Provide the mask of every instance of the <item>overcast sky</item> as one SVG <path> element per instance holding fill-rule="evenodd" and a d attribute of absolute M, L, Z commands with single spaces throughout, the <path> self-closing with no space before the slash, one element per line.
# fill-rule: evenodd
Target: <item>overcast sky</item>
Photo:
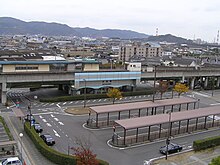
<path fill-rule="evenodd" d="M 38 21 L 55 22 L 67 24 L 72 27 L 89 27 L 99 29 L 104 29 L 108 28 L 115 29 L 123 29 L 132 30 L 145 33 L 151 35 L 155 35 L 157 27 L 159 30 L 159 35 L 171 33 L 170 34 L 191 39 L 196 38 L 201 38 L 212 43 L 217 37 L 217 33 L 220 28 L 220 0 L 0 0 L 0 15 L 1 17 L 5 16 L 17 18 L 26 21 Z"/>

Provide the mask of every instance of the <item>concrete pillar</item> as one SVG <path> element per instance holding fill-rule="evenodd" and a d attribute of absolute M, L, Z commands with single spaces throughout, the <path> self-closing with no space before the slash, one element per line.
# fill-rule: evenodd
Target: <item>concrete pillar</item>
<path fill-rule="evenodd" d="M 6 90 L 7 83 L 2 83 L 1 86 L 1 103 L 5 104 L 7 101 L 7 97 L 6 96 L 7 88 Z"/>
<path fill-rule="evenodd" d="M 72 92 L 71 85 L 68 85 L 68 94 L 71 95 L 72 95 Z"/>
<path fill-rule="evenodd" d="M 191 81 L 190 87 L 193 91 L 195 83 L 195 78 L 194 76 L 191 80 Z"/>
<path fill-rule="evenodd" d="M 182 82 L 185 82 L 185 76 L 183 74 L 182 78 Z"/>
<path fill-rule="evenodd" d="M 58 90 L 63 90 L 63 86 L 64 85 L 60 84 L 59 83 Z"/>
<path fill-rule="evenodd" d="M 207 88 L 208 84 L 208 77 L 206 77 L 205 80 L 204 87 Z"/>
<path fill-rule="evenodd" d="M 217 80 L 216 87 L 219 87 L 220 83 L 220 77 L 217 77 Z"/>

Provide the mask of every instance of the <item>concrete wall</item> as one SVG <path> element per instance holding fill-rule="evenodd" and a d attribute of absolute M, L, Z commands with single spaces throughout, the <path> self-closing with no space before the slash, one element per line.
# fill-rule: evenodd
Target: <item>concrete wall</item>
<path fill-rule="evenodd" d="M 84 64 L 83 72 L 84 71 L 99 71 L 99 64 Z"/>
<path fill-rule="evenodd" d="M 49 65 L 39 65 L 39 67 L 38 71 L 50 71 Z"/>
<path fill-rule="evenodd" d="M 75 84 L 74 84 L 76 89 L 83 88 L 85 87 L 85 80 L 86 82 L 86 86 L 90 86 L 92 88 L 98 88 L 111 86 L 114 87 L 119 87 L 127 85 L 130 86 L 135 86 L 140 80 L 141 72 L 88 72 L 86 73 L 75 73 Z"/>
<path fill-rule="evenodd" d="M 3 66 L 2 71 L 3 73 L 18 72 L 32 72 L 45 71 L 49 72 L 50 70 L 49 71 L 49 66 L 48 64 L 40 65 L 28 65 L 24 64 L 26 65 L 3 65 L 2 68 Z M 20 69 L 22 70 L 16 69 L 16 67 L 27 67 L 38 68 L 36 69 Z"/>
<path fill-rule="evenodd" d="M 11 72 L 15 72 L 15 66 L 13 65 L 3 65 L 2 68 L 2 72 L 5 73 Z"/>

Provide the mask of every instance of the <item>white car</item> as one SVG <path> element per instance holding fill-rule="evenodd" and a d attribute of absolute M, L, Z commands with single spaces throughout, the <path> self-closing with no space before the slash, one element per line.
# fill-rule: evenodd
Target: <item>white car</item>
<path fill-rule="evenodd" d="M 0 161 L 0 165 L 22 165 L 22 163 L 19 159 L 18 157 L 11 157 L 6 159 L 4 159 L 1 163 Z"/>

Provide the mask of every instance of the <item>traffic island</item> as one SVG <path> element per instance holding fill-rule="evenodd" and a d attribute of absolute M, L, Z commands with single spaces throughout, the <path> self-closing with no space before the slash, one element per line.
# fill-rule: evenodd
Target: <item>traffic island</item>
<path fill-rule="evenodd" d="M 65 110 L 64 111 L 69 114 L 76 115 L 89 115 L 89 113 L 93 113 L 93 111 L 88 107 L 70 107 Z"/>

